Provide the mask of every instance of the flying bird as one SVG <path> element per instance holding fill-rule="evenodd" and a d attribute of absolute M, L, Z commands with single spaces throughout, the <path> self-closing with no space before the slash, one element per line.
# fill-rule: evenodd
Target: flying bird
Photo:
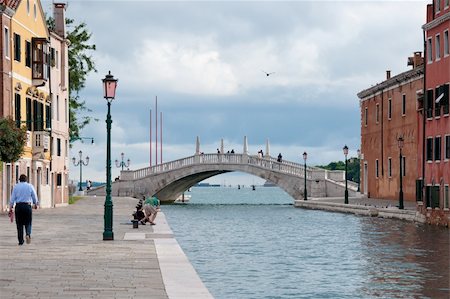
<path fill-rule="evenodd" d="M 264 71 L 264 70 L 261 71 L 265 74 L 267 75 L 265 76 L 271 76 L 269 75 L 276 73 L 274 72 L 269 72 L 269 73 Z"/>

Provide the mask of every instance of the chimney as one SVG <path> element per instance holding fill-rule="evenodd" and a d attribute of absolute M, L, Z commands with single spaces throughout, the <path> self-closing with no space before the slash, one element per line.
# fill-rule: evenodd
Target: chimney
<path fill-rule="evenodd" d="M 408 61 L 407 65 L 410 66 L 414 67 L 412 68 L 414 69 L 419 66 L 423 65 L 424 60 L 423 62 L 422 52 L 418 51 L 416 51 L 412 57 L 408 57 Z"/>
<path fill-rule="evenodd" d="M 55 25 L 54 31 L 60 36 L 64 38 L 66 37 L 66 33 L 65 12 L 65 8 L 66 4 L 64 3 L 54 3 L 54 10 L 53 10 Z"/>
<path fill-rule="evenodd" d="M 391 72 L 392 71 L 388 70 L 386 72 L 386 80 L 390 79 L 391 77 Z"/>

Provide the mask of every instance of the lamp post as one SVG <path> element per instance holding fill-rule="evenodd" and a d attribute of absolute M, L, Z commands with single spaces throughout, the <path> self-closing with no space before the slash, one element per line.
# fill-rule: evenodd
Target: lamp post
<path fill-rule="evenodd" d="M 112 121 L 110 111 L 111 103 L 114 99 L 118 80 L 114 78 L 110 71 L 102 80 L 104 87 L 104 97 L 107 101 L 107 108 L 108 106 L 106 123 L 107 131 L 107 141 L 106 164 L 106 195 L 104 207 L 104 225 L 103 240 L 114 240 L 114 236 L 112 228 L 113 222 L 113 206 L 111 198 L 111 127 Z"/>
<path fill-rule="evenodd" d="M 115 161 L 116 167 L 121 167 L 122 172 L 125 166 L 126 167 L 128 168 L 130 165 L 130 159 L 127 159 L 127 163 L 124 162 L 124 154 L 122 151 L 121 156 L 121 162 L 119 163 L 120 162 L 116 159 Z"/>
<path fill-rule="evenodd" d="M 349 149 L 346 144 L 343 148 L 343 150 L 345 157 L 345 199 L 344 203 L 347 204 L 349 203 L 348 197 L 348 193 L 347 176 L 347 161 L 348 149 Z"/>
<path fill-rule="evenodd" d="M 399 209 L 404 209 L 403 195 L 402 184 L 403 169 L 402 164 L 402 150 L 404 143 L 404 141 L 403 136 L 400 136 L 397 141 L 398 141 L 398 145 L 400 154 L 399 153 L 399 158 L 400 172 L 399 170 L 400 177 L 400 181 L 399 200 Z"/>
<path fill-rule="evenodd" d="M 80 166 L 80 178 L 79 187 L 79 191 L 82 191 L 82 165 L 87 166 L 89 162 L 89 158 L 87 155 L 84 162 L 82 158 L 82 152 L 80 149 L 79 154 L 79 158 L 78 162 L 77 162 L 75 157 L 72 158 L 73 165 L 76 166 Z"/>
<path fill-rule="evenodd" d="M 307 153 L 305 152 L 303 153 L 304 165 L 304 199 L 306 202 L 307 198 L 307 186 L 306 171 L 306 167 Z"/>
<path fill-rule="evenodd" d="M 360 188 L 361 172 L 360 170 L 361 166 L 361 150 L 359 149 L 358 148 L 357 153 L 359 166 L 358 171 L 359 169 L 359 174 L 358 183 L 357 192 L 360 192 Z"/>

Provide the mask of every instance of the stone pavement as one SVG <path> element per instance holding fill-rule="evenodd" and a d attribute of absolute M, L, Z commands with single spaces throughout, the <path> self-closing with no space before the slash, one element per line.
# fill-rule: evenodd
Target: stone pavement
<path fill-rule="evenodd" d="M 137 203 L 135 198 L 113 198 L 114 208 L 114 217 L 113 221 L 114 241 L 102 241 L 103 223 L 104 197 L 85 197 L 75 204 L 60 208 L 33 210 L 33 227 L 31 244 L 18 245 L 15 222 L 11 224 L 7 215 L 0 215 L 0 298 L 167 298 L 171 299 L 184 298 L 212 298 L 173 236 L 162 212 L 156 218 L 157 226 L 145 225 L 135 229 L 128 223 Z"/>

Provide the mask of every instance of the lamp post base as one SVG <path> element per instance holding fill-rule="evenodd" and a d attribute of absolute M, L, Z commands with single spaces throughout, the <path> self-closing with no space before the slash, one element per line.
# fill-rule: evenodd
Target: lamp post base
<path fill-rule="evenodd" d="M 103 234 L 103 240 L 114 240 L 114 233 L 111 231 L 105 231 Z"/>

